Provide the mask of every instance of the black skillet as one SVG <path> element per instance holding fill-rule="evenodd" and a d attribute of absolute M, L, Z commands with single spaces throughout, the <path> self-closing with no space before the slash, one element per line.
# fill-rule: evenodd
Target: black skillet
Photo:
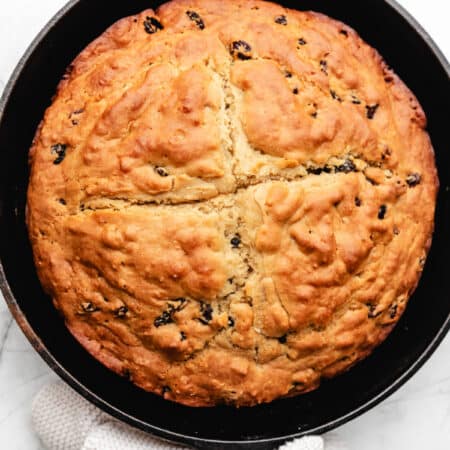
<path fill-rule="evenodd" d="M 403 317 L 389 338 L 367 359 L 345 374 L 323 384 L 319 390 L 306 395 L 252 408 L 235 409 L 227 407 L 207 409 L 192 409 L 168 402 L 135 387 L 99 364 L 71 337 L 49 299 L 43 292 L 36 276 L 24 221 L 25 198 L 28 174 L 27 153 L 37 126 L 66 67 L 83 48 L 117 19 L 159 5 L 159 1 L 143 0 L 114 1 L 106 0 L 73 0 L 55 16 L 35 40 L 17 67 L 0 102 L 0 282 L 3 293 L 15 318 L 32 344 L 52 369 L 82 395 L 113 416 L 151 433 L 201 449 L 271 449 L 290 438 L 306 434 L 321 433 L 336 427 L 370 409 L 397 389 L 422 366 L 442 340 L 450 325 L 450 287 L 448 256 L 450 237 L 449 212 L 450 161 L 449 140 L 450 122 L 450 67 L 440 52 L 418 24 L 392 0 L 314 0 L 280 1 L 288 7 L 319 11 L 341 20 L 355 28 L 367 42 L 379 50 L 388 62 L 417 95 L 429 118 L 429 128 L 435 149 L 441 184 L 433 246 L 422 280 Z"/>

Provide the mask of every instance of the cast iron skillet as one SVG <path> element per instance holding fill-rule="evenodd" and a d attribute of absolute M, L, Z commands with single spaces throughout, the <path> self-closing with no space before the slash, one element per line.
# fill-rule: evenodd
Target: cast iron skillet
<path fill-rule="evenodd" d="M 403 317 L 387 341 L 367 359 L 345 374 L 323 384 L 320 389 L 309 394 L 252 408 L 235 409 L 227 407 L 193 409 L 174 404 L 141 390 L 108 370 L 95 360 L 72 338 L 47 296 L 43 293 L 36 275 L 26 231 L 24 217 L 28 174 L 27 155 L 36 128 L 68 64 L 84 47 L 116 20 L 160 3 L 149 0 L 112 1 L 106 0 L 73 0 L 55 16 L 35 40 L 17 67 L 0 102 L 0 282 L 3 293 L 15 318 L 32 344 L 48 364 L 68 383 L 91 402 L 125 422 L 170 440 L 205 449 L 271 449 L 290 438 L 306 434 L 326 432 L 365 412 L 400 387 L 429 357 L 444 337 L 450 325 L 450 281 L 448 276 L 449 218 L 450 153 L 448 149 L 450 116 L 450 67 L 440 52 L 418 24 L 392 0 L 314 0 L 280 1 L 288 7 L 320 11 L 342 20 L 356 29 L 364 39 L 380 51 L 395 70 L 417 95 L 426 112 L 440 172 L 441 188 L 438 204 L 434 242 L 421 282 Z"/>

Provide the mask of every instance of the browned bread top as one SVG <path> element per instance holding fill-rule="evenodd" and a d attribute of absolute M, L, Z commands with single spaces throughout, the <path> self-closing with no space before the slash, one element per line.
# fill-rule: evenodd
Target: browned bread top
<path fill-rule="evenodd" d="M 370 353 L 389 333 L 401 315 L 419 279 L 431 240 L 438 181 L 425 116 L 415 97 L 383 61 L 352 29 L 321 14 L 288 10 L 272 3 L 248 0 L 176 0 L 162 6 L 156 13 L 150 10 L 117 22 L 78 56 L 64 77 L 37 133 L 30 156 L 32 170 L 28 195 L 28 226 L 39 276 L 74 336 L 101 362 L 145 389 L 190 406 L 219 404 L 251 405 L 316 389 L 322 378 L 337 375 Z"/>

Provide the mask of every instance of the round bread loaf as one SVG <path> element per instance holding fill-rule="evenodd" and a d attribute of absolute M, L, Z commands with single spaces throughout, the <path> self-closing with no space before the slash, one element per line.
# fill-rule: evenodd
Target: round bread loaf
<path fill-rule="evenodd" d="M 402 314 L 422 272 L 432 235 L 438 181 L 425 116 L 415 97 L 383 61 L 352 29 L 321 14 L 288 10 L 277 5 L 255 0 L 177 0 L 118 22 L 85 49 L 70 66 L 39 128 L 30 154 L 31 174 L 28 196 L 28 226 L 39 278 L 77 340 L 99 361 L 144 389 L 189 406 L 209 406 L 218 404 L 253 405 L 314 390 L 321 380 L 345 371 L 368 354 L 385 339 Z"/>

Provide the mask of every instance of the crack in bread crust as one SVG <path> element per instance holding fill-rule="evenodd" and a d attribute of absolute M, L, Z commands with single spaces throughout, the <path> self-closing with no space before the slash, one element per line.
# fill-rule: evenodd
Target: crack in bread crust
<path fill-rule="evenodd" d="M 318 14 L 287 10 L 271 3 L 254 0 L 177 0 L 118 22 L 81 53 L 61 83 L 37 133 L 30 154 L 31 169 L 27 221 L 39 277 L 77 340 L 105 365 L 145 389 L 191 406 L 211 406 L 217 404 L 252 405 L 316 389 L 321 380 L 347 370 L 384 340 L 401 315 L 418 282 L 431 241 L 438 181 L 424 113 L 414 96 L 376 53 L 345 25 Z"/>
<path fill-rule="evenodd" d="M 207 203 L 217 199 L 231 197 L 251 187 L 270 182 L 292 182 L 306 179 L 309 177 L 317 177 L 323 174 L 336 174 L 341 173 L 345 174 L 354 173 L 362 173 L 369 184 L 382 184 L 385 179 L 398 178 L 399 182 L 406 183 L 406 180 L 401 180 L 394 171 L 387 169 L 383 169 L 382 164 L 374 162 L 367 162 L 359 158 L 355 158 L 351 155 L 347 155 L 342 158 L 332 157 L 328 163 L 322 166 L 312 165 L 299 165 L 298 169 L 302 172 L 291 176 L 280 173 L 276 173 L 262 177 L 253 176 L 239 179 L 236 177 L 234 188 L 228 192 L 218 193 L 210 198 L 206 199 L 201 198 L 185 200 L 181 199 L 174 202 L 166 198 L 161 199 L 157 198 L 146 200 L 140 200 L 127 197 L 102 197 L 98 199 L 92 199 L 79 205 L 78 210 L 81 211 L 88 210 L 107 209 L 111 208 L 113 203 L 108 204 L 108 202 L 117 202 L 117 206 L 140 205 L 159 205 L 174 206 L 178 205 Z M 102 201 L 107 202 L 102 207 Z M 74 210 L 73 215 L 79 212 Z"/>

